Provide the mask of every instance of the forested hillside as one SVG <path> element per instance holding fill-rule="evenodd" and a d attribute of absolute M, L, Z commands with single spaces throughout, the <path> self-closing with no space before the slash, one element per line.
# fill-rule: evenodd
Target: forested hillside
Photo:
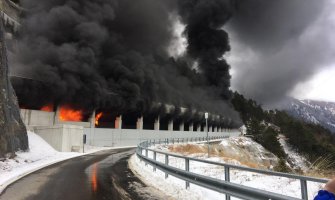
<path fill-rule="evenodd" d="M 277 139 L 278 134 L 283 134 L 288 138 L 288 142 L 301 154 L 307 157 L 312 162 L 321 157 L 333 157 L 335 150 L 335 138 L 330 131 L 319 125 L 312 124 L 293 118 L 284 111 L 274 110 L 263 110 L 262 107 L 253 100 L 247 99 L 242 95 L 236 92 L 233 95 L 232 103 L 237 111 L 239 112 L 243 121 L 247 128 L 247 133 L 251 135 L 254 139 L 279 157 L 284 159 L 286 156 Z"/>

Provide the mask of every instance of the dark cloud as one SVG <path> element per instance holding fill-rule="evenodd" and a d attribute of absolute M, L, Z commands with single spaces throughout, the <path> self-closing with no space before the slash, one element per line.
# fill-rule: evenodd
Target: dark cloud
<path fill-rule="evenodd" d="M 228 26 L 229 31 L 232 37 L 232 50 L 230 60 L 235 72 L 233 79 L 233 84 L 239 91 L 268 105 L 274 104 L 289 94 L 296 85 L 309 79 L 322 68 L 328 65 L 332 60 L 334 49 L 331 35 L 334 30 L 334 21 L 330 17 L 335 4 L 325 0 L 320 1 L 308 0 L 304 1 L 290 0 L 272 0 L 268 1 L 256 0 L 239 0 L 237 6 L 237 10 Z"/>

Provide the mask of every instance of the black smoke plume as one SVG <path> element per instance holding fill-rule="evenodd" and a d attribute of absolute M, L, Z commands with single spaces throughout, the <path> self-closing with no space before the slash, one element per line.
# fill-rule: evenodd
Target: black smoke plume
<path fill-rule="evenodd" d="M 215 87 L 220 95 L 224 99 L 230 99 L 230 94 L 229 90 L 230 84 L 230 78 L 229 69 L 230 67 L 222 57 L 224 53 L 230 50 L 228 35 L 222 28 L 225 23 L 230 19 L 233 11 L 233 1 L 229 0 L 213 0 L 209 1 L 205 0 L 184 0 L 179 2 L 179 13 L 181 13 L 182 20 L 186 25 L 185 34 L 188 41 L 187 53 L 198 62 L 199 66 L 205 77 L 208 84 Z"/>
<path fill-rule="evenodd" d="M 57 105 L 67 104 L 90 111 L 96 109 L 105 110 L 114 110 L 119 113 L 126 112 L 148 113 L 166 110 L 158 108 L 154 105 L 168 104 L 176 107 L 184 107 L 196 113 L 206 111 L 226 117 L 222 121 L 227 121 L 239 122 L 239 117 L 228 102 L 230 81 L 229 66 L 221 56 L 229 49 L 228 35 L 221 28 L 231 15 L 231 6 L 230 1 L 221 0 L 209 1 L 199 0 L 195 1 L 137 0 L 47 0 L 22 0 L 22 4 L 26 11 L 23 16 L 16 56 L 13 73 L 18 74 L 27 79 L 13 79 L 14 83 L 21 105 L 30 108 L 38 108 L 50 103 Z M 186 26 L 186 32 L 188 43 L 188 55 L 172 59 L 166 50 L 174 39 L 173 31 L 174 16 L 179 15 Z M 200 71 L 192 68 L 193 61 L 198 62 Z M 184 116 L 189 118 L 189 112 Z"/>

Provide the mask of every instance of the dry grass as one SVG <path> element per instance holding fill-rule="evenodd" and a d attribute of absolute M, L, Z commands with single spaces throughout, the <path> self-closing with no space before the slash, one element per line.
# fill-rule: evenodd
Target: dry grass
<path fill-rule="evenodd" d="M 311 165 L 306 173 L 304 173 L 304 175 L 309 176 L 323 178 L 333 178 L 335 177 L 335 173 L 333 169 L 335 168 L 335 159 L 334 155 L 325 155 L 327 156 L 322 156 L 315 160 Z"/>
<path fill-rule="evenodd" d="M 207 151 L 207 149 L 202 146 L 190 144 L 188 144 L 184 145 L 169 146 L 169 148 L 168 148 L 171 152 L 178 153 L 185 155 L 200 153 L 206 153 Z"/>
<path fill-rule="evenodd" d="M 255 162 L 254 160 L 250 159 L 250 157 L 237 154 L 233 152 L 229 152 L 224 150 L 221 145 L 220 145 L 215 144 L 210 146 L 210 155 L 222 158 L 225 162 L 230 163 L 236 163 L 236 161 L 240 163 L 241 165 L 249 167 L 254 168 L 268 169 L 271 165 L 270 161 L 268 162 L 265 161 L 262 163 Z M 184 155 L 199 154 L 207 154 L 208 148 L 207 150 L 207 145 L 201 146 L 202 145 L 192 144 L 187 144 L 185 145 L 179 145 L 169 146 L 169 150 L 172 152 L 177 153 Z"/>

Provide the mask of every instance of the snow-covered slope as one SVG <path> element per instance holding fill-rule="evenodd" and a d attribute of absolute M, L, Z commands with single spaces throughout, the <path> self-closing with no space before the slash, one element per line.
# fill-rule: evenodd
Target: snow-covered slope
<path fill-rule="evenodd" d="M 279 159 L 273 154 L 267 150 L 262 146 L 250 138 L 246 137 L 231 137 L 224 139 L 218 143 L 212 143 L 210 146 L 210 156 L 218 159 L 226 163 L 237 165 L 241 165 L 249 167 L 267 169 L 271 169 L 278 163 Z M 177 144 L 171 145 L 157 146 L 155 147 L 163 150 L 167 150 L 171 152 L 194 157 L 203 158 L 207 156 L 207 144 L 200 144 L 192 143 L 190 144 L 182 144 L 184 145 Z"/>
<path fill-rule="evenodd" d="M 312 100 L 300 100 L 294 99 L 292 98 L 285 103 L 285 107 L 289 114 L 293 115 L 292 116 L 305 121 L 316 124 L 319 124 L 328 129 L 332 132 L 335 133 L 335 103 L 333 102 L 318 101 Z"/>
<path fill-rule="evenodd" d="M 276 165 L 279 159 L 273 154 L 267 150 L 262 146 L 250 138 L 246 137 L 232 137 L 221 140 L 223 141 L 220 144 L 221 148 L 227 158 L 234 158 L 239 161 L 243 165 L 245 165 L 249 167 L 253 167 L 266 169 L 270 169 Z"/>
<path fill-rule="evenodd" d="M 247 159 L 251 163 L 261 162 L 274 159 L 274 156 L 268 152 L 260 145 L 251 139 L 246 137 L 233 137 L 225 139 L 217 145 L 216 150 L 222 150 L 223 154 L 211 152 L 211 157 L 207 158 L 207 153 L 200 153 L 205 145 L 203 144 L 189 144 L 165 146 L 155 146 L 157 149 L 169 151 L 176 153 L 182 150 L 190 150 L 182 153 L 191 157 L 195 157 L 223 163 L 230 163 L 234 160 L 233 164 L 246 165 L 243 160 Z M 150 165 L 145 166 L 145 162 L 141 162 L 135 155 L 130 160 L 130 168 L 146 183 L 161 190 L 176 199 L 203 199 L 218 200 L 225 199 L 224 195 L 219 193 L 208 190 L 192 184 L 189 190 L 184 190 L 185 182 L 171 176 L 167 179 L 164 178 L 164 173 L 158 170 L 155 173 Z M 294 197 L 300 198 L 300 181 L 292 179 L 265 175 L 237 170 L 231 169 L 231 182 L 238 184 Z M 208 176 L 219 179 L 224 180 L 224 168 L 203 163 L 195 162 L 190 162 L 190 171 L 199 174 Z M 286 144 L 284 136 L 280 140 L 287 154 L 295 153 L 290 158 L 297 166 L 306 162 Z M 317 191 L 322 188 L 323 184 L 308 182 L 308 193 L 309 199 L 313 199 Z M 169 157 L 169 165 L 185 170 L 185 163 L 183 159 Z M 157 160 L 164 163 L 164 156 L 157 153 Z M 244 153 L 249 153 L 248 157 L 244 157 Z M 149 157 L 152 158 L 152 152 L 149 152 Z M 188 145 L 198 146 L 198 148 L 193 147 Z M 184 146 L 187 148 L 177 147 L 179 146 Z M 235 200 L 237 198 L 231 198 Z M 194 151 L 199 150 L 199 152 Z"/>
<path fill-rule="evenodd" d="M 287 143 L 287 138 L 283 135 L 279 135 L 278 139 L 284 151 L 287 155 L 287 165 L 291 166 L 289 167 L 295 170 L 303 170 L 301 171 L 306 172 L 308 171 L 311 164 L 306 158 L 300 155 L 297 151 L 292 148 L 292 146 Z"/>

